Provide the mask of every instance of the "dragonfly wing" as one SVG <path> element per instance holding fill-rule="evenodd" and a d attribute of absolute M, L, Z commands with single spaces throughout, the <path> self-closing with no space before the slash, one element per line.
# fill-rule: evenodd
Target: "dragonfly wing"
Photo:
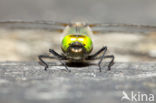
<path fill-rule="evenodd" d="M 13 28 L 17 29 L 15 28 L 20 29 L 45 29 L 52 30 L 56 30 L 60 31 L 64 29 L 65 26 L 69 25 L 69 23 L 58 22 L 52 21 L 0 21 L 0 27 L 3 28 Z"/>
<path fill-rule="evenodd" d="M 128 32 L 133 33 L 138 32 L 142 33 L 151 32 L 156 32 L 156 26 L 145 25 L 141 25 L 129 24 L 102 24 L 98 23 L 96 24 L 87 24 L 91 27 L 92 27 L 93 32 L 95 33 L 99 33 L 112 32 Z"/>

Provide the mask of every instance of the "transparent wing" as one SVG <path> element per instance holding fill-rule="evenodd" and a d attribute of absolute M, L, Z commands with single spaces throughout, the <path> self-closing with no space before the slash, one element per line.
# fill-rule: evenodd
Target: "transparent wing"
<path fill-rule="evenodd" d="M 91 28 L 92 26 L 92 28 L 95 33 L 99 33 L 112 32 L 131 32 L 129 33 L 139 32 L 143 33 L 150 32 L 156 32 L 156 26 L 144 25 L 129 24 L 104 24 L 97 23 L 93 24 L 88 24 Z"/>
<path fill-rule="evenodd" d="M 64 29 L 64 27 L 70 24 L 70 23 L 59 22 L 53 21 L 45 21 L 41 20 L 43 21 L 0 21 L 0 27 L 3 28 L 11 28 L 15 29 L 13 28 L 17 29 L 15 28 L 20 29 L 41 29 L 56 30 L 60 30 L 60 31 Z"/>
<path fill-rule="evenodd" d="M 156 47 L 156 26 L 144 25 L 126 24 L 102 24 L 98 23 L 96 24 L 88 24 L 92 29 L 94 33 L 94 34 L 99 33 L 101 34 L 99 35 L 94 36 L 95 40 L 97 40 L 93 43 L 97 45 L 100 44 L 98 47 L 101 45 L 106 45 L 112 49 L 110 50 L 116 53 L 116 55 L 121 59 L 118 59 L 118 61 L 122 61 L 122 58 L 129 58 L 124 60 L 130 61 L 129 60 L 135 61 L 138 60 L 144 60 L 146 61 L 151 60 L 151 61 L 156 59 L 156 51 L 155 53 Z M 109 32 L 116 32 L 114 33 L 107 33 Z M 99 38 L 96 38 L 97 37 Z M 125 56 L 126 55 L 128 56 Z"/>
<path fill-rule="evenodd" d="M 9 20 L 11 21 L 0 21 L 0 27 L 3 28 L 7 28 L 28 29 L 46 29 L 50 30 L 63 31 L 64 27 L 68 25 L 71 25 L 71 22 L 65 22 L 49 21 L 40 20 L 38 21 L 13 21 Z M 139 32 L 143 33 L 150 32 L 156 32 L 156 26 L 144 25 L 128 24 L 112 24 L 98 23 L 94 23 L 92 24 L 88 24 L 86 25 L 90 26 L 95 34 L 98 33 L 115 32 L 125 32 L 129 33 L 130 31 L 130 33 Z"/>

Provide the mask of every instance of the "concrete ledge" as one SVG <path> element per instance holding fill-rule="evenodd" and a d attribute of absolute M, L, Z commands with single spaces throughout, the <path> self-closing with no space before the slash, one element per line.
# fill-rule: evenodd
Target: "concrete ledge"
<path fill-rule="evenodd" d="M 97 69 L 99 68 L 95 65 L 83 67 L 69 67 L 73 71 L 70 73 L 63 71 L 63 66 L 56 65 L 55 63 L 51 63 L 48 71 L 44 71 L 43 67 L 36 62 L 1 62 L 0 65 L 0 103 L 55 103 L 84 103 L 122 103 L 121 98 L 123 96 L 122 92 L 125 91 L 129 96 L 132 91 L 136 93 L 140 92 L 141 93 L 152 94 L 156 96 L 156 63 L 117 63 L 113 66 L 111 71 L 104 71 L 108 68 L 103 66 L 103 71 L 100 73 Z M 125 101 L 129 103 L 129 101 L 125 100 Z M 156 102 L 151 102 L 154 103 Z"/>

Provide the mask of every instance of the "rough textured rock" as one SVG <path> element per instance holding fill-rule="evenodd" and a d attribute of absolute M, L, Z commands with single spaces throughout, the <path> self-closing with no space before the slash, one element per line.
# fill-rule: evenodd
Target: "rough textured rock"
<path fill-rule="evenodd" d="M 156 63 L 117 63 L 113 66 L 111 71 L 106 71 L 107 67 L 108 66 L 104 66 L 102 72 L 98 72 L 98 67 L 95 65 L 91 65 L 83 67 L 69 67 L 72 72 L 68 72 L 64 71 L 64 67 L 51 62 L 48 71 L 44 71 L 44 67 L 35 62 L 1 62 L 0 65 L 0 103 L 44 103 L 53 103 L 51 102 L 60 103 L 117 103 L 122 103 L 121 98 L 123 96 L 122 92 L 125 91 L 129 96 L 132 91 L 136 93 L 140 92 L 141 93 L 152 94 L 156 96 Z M 129 101 L 125 100 L 124 101 L 129 103 Z M 156 102 L 151 102 L 154 103 Z"/>

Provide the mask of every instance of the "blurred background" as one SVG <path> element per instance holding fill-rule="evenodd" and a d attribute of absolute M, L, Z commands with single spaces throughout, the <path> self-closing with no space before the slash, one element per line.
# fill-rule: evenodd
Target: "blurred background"
<path fill-rule="evenodd" d="M 116 58 L 116 61 L 136 62 L 145 61 L 156 61 L 156 28 L 153 26 L 156 26 L 156 12 L 155 14 L 156 6 L 156 1 L 152 0 L 43 0 L 0 0 L 0 21 L 34 21 L 39 20 L 51 21 L 70 22 L 74 20 L 83 20 L 89 23 L 96 23 L 119 24 L 126 24 L 149 25 L 154 27 L 148 28 L 139 28 L 133 27 L 116 29 L 111 31 L 112 28 L 105 28 L 99 27 L 101 31 L 107 30 L 105 32 L 101 32 L 93 36 L 94 42 L 94 52 L 104 46 L 108 46 L 110 54 L 114 54 Z M 60 53 L 61 53 L 60 47 L 60 43 L 61 33 L 53 30 L 53 26 L 49 25 L 35 24 L 36 25 L 23 23 L 22 24 L 12 23 L 0 23 L 0 61 L 37 61 L 37 56 L 40 54 L 48 54 L 49 47 L 50 48 L 54 49 Z"/>

